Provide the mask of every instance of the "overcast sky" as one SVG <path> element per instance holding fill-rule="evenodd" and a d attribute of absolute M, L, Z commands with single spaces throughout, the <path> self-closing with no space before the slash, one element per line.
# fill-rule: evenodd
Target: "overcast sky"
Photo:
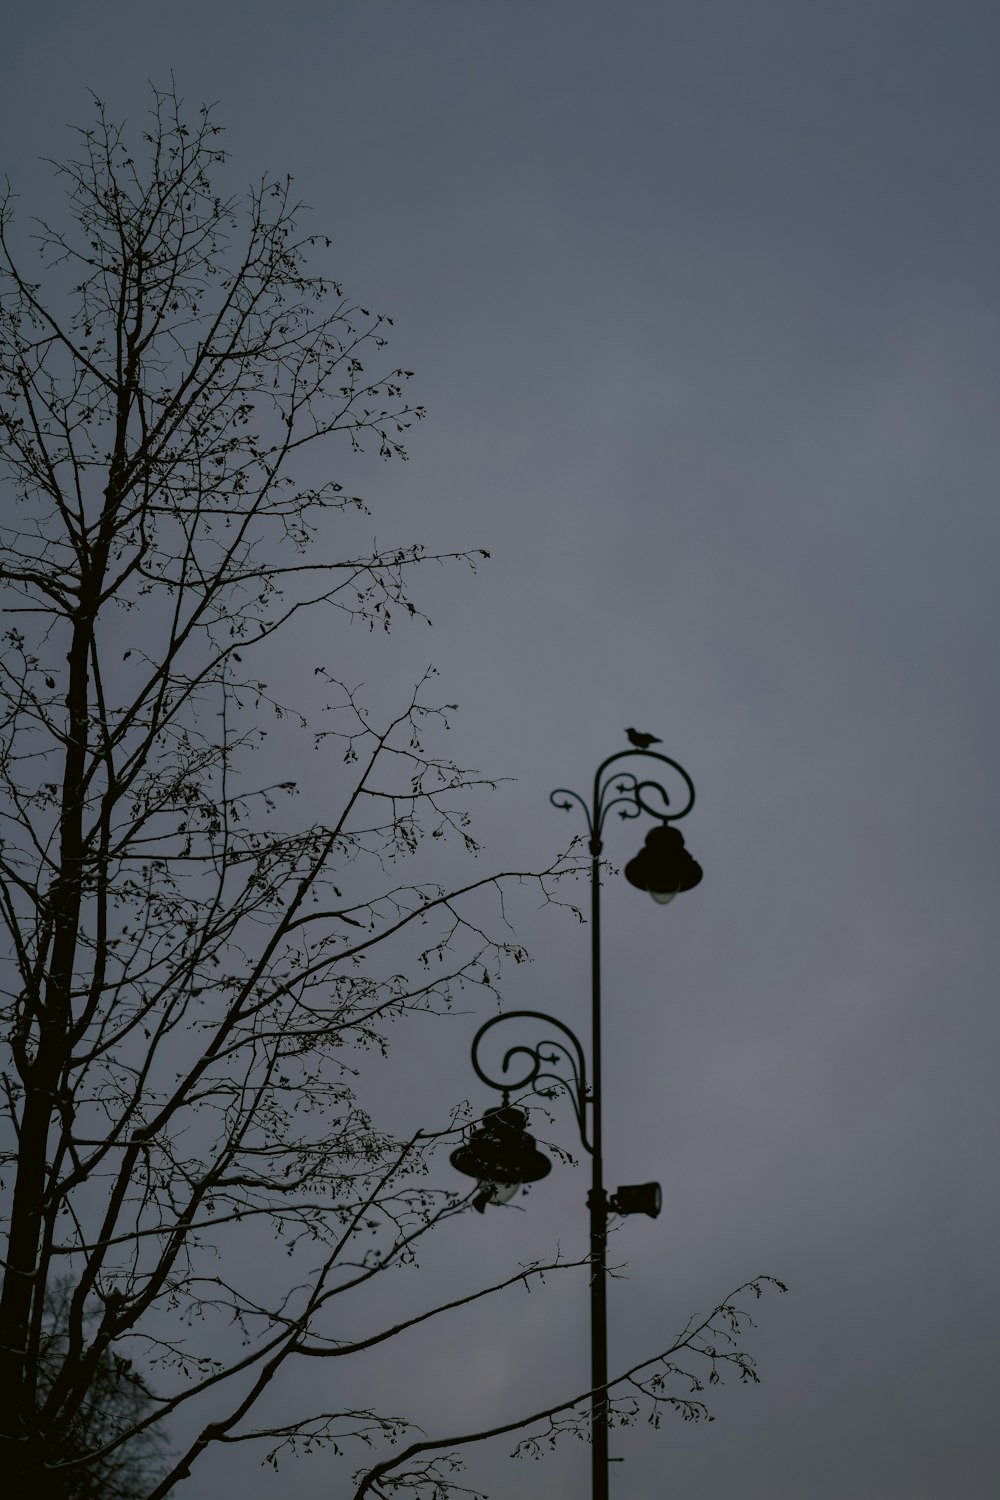
<path fill-rule="evenodd" d="M 142 120 L 148 79 L 175 82 L 192 107 L 217 100 L 236 181 L 291 170 L 349 292 L 395 317 L 394 348 L 429 410 L 404 467 L 337 459 L 372 506 L 377 540 L 492 551 L 478 575 L 437 573 L 414 591 L 435 621 L 369 644 L 355 634 L 331 642 L 331 663 L 390 706 L 430 660 L 460 712 L 448 746 L 459 761 L 516 778 L 483 807 L 477 826 L 497 867 L 545 861 L 578 829 L 546 800 L 557 784 L 586 791 L 597 762 L 624 746 L 624 724 L 656 732 L 698 785 L 686 841 L 707 872 L 699 889 L 662 910 L 619 881 L 606 890 L 606 1154 L 608 1180 L 663 1183 L 662 1218 L 629 1220 L 613 1245 L 629 1276 L 610 1285 L 612 1368 L 629 1363 L 750 1274 L 773 1272 L 792 1290 L 758 1306 L 761 1387 L 719 1393 L 716 1423 L 612 1435 L 614 1500 L 697 1495 L 699 1500 L 986 1500 L 996 1494 L 997 740 L 998 519 L 1000 14 L 993 0 L 605 0 L 397 0 L 393 3 L 49 2 L 7 7 L 0 73 L 2 166 L 30 205 L 50 191 L 40 157 L 61 157 L 95 90 L 113 115 Z M 569 1279 L 445 1323 L 338 1377 L 353 1400 L 377 1399 L 435 1431 L 494 1421 L 587 1383 L 588 1305 L 585 1281 Z M 561 1166 L 514 1211 L 467 1215 L 364 1313 L 377 1321 L 553 1248 L 585 1249 L 587 1173 Z M 492 1103 L 470 1076 L 472 1016 L 455 1018 L 385 1066 L 384 1089 L 398 1129 L 438 1122 L 442 1099 Z M 514 974 L 504 999 L 586 1027 L 589 947 L 585 928 L 529 907 L 522 918 L 535 962 Z M 340 1500 L 354 1464 L 319 1456 L 273 1476 L 250 1450 L 227 1448 L 186 1483 L 185 1500 L 232 1494 Z M 573 1442 L 538 1463 L 508 1461 L 509 1441 L 469 1455 L 469 1478 L 499 1500 L 575 1500 L 589 1485 L 589 1449 Z M 614 825 L 606 852 L 623 863 L 639 843 L 635 825 Z M 566 1107 L 552 1131 L 573 1146 L 573 1117 Z"/>

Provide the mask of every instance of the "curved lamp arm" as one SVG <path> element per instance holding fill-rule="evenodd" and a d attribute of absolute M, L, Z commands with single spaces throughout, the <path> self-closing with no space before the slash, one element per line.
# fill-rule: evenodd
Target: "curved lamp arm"
<path fill-rule="evenodd" d="M 581 1042 L 570 1028 L 553 1016 L 534 1010 L 515 1010 L 492 1018 L 481 1026 L 472 1042 L 472 1063 L 477 1076 L 488 1086 L 502 1092 L 506 1104 L 512 1091 L 531 1088 L 542 1096 L 551 1096 L 561 1088 L 570 1098 L 577 1121 L 582 1145 L 588 1153 L 593 1154 L 593 1144 L 587 1132 L 586 1108 L 592 1101 L 586 1078 L 586 1061 Z M 557 1029 L 569 1040 L 543 1038 L 533 1046 L 522 1043 L 509 1047 L 503 1055 L 501 1067 L 504 1077 L 495 1078 L 488 1073 L 480 1061 L 480 1047 L 485 1036 L 500 1024 L 515 1020 L 536 1020 Z M 514 1058 L 523 1059 L 523 1072 L 519 1068 L 517 1077 L 509 1076 Z M 549 1080 L 549 1087 L 542 1089 L 534 1087 L 542 1080 Z M 566 1074 L 554 1070 L 561 1062 L 566 1066 Z"/>
<path fill-rule="evenodd" d="M 688 814 L 694 806 L 695 790 L 691 777 L 681 765 L 670 757 L 649 749 L 633 748 L 614 754 L 601 763 L 595 774 L 592 806 L 588 806 L 581 795 L 567 788 L 558 788 L 550 793 L 549 801 L 559 809 L 570 810 L 575 802 L 583 809 L 588 829 L 591 853 L 595 855 L 600 852 L 605 819 L 612 807 L 619 807 L 619 815 L 624 819 L 636 818 L 644 812 L 665 824 L 676 821 Z M 649 804 L 645 795 L 654 792 L 665 810 L 670 807 L 670 798 L 662 784 L 652 779 L 641 779 L 631 770 L 621 770 L 606 776 L 609 767 L 624 759 L 634 757 L 655 760 L 668 766 L 679 775 L 684 784 L 686 799 L 678 810 L 668 812 Z"/>

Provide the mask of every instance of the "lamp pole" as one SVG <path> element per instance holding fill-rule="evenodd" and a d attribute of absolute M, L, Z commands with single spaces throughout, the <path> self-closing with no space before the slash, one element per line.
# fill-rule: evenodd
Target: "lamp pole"
<path fill-rule="evenodd" d="M 601 861 L 605 820 L 613 807 L 626 821 L 647 813 L 659 822 L 646 838 L 646 848 L 625 867 L 626 878 L 662 904 L 701 881 L 702 870 L 685 850 L 682 837 L 671 825 L 692 810 L 695 794 L 690 776 L 676 761 L 649 748 L 655 738 L 628 730 L 632 748 L 605 758 L 595 773 L 591 803 L 565 787 L 550 793 L 551 804 L 562 809 L 582 808 L 587 823 L 591 889 L 591 1080 L 588 1086 L 584 1050 L 574 1031 L 544 1011 L 518 1010 L 493 1017 L 480 1028 L 472 1043 L 472 1064 L 478 1076 L 491 1087 L 501 1090 L 507 1107 L 511 1092 L 526 1089 L 549 1096 L 564 1089 L 574 1107 L 583 1147 L 591 1155 L 592 1177 L 588 1202 L 590 1226 L 592 1500 L 608 1500 L 608 1385 L 606 1267 L 608 1209 L 621 1213 L 645 1212 L 654 1218 L 659 1211 L 659 1190 L 656 1183 L 619 1191 L 608 1201 L 603 1175 L 601 990 Z M 492 1137 L 476 1151 L 475 1139 L 451 1156 L 458 1169 L 482 1176 L 479 1206 L 507 1199 L 514 1183 L 530 1179 L 516 1175 L 524 1153 L 505 1170 Z M 541 1021 L 562 1033 L 562 1037 L 543 1039 L 533 1046 L 515 1045 L 503 1054 L 500 1079 L 488 1074 L 481 1057 L 483 1039 L 499 1024 L 530 1019 Z M 618 763 L 635 756 L 664 764 L 680 777 L 686 792 L 678 811 L 672 810 L 668 793 L 658 780 L 642 779 Z M 510 1071 L 515 1057 L 527 1058 L 527 1071 L 515 1078 Z M 498 1184 L 507 1184 L 501 1196 Z"/>
<path fill-rule="evenodd" d="M 608 1464 L 609 1457 L 607 1321 L 607 1205 L 603 1179 L 602 1057 L 601 1014 L 601 883 L 600 860 L 602 849 L 599 786 L 602 766 L 596 775 L 593 810 L 589 818 L 589 847 L 591 858 L 591 1051 L 593 1062 L 592 1126 L 593 1130 L 592 1182 L 588 1202 L 590 1215 L 591 1391 L 592 1500 L 607 1500 L 609 1483 Z"/>

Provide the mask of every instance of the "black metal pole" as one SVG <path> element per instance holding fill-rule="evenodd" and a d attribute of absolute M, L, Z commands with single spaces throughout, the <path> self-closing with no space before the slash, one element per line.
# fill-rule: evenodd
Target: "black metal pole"
<path fill-rule="evenodd" d="M 591 1301 L 591 1378 L 592 1500 L 608 1500 L 608 1375 L 606 1275 L 607 1205 L 603 1181 L 602 1136 L 602 1103 L 600 921 L 600 856 L 602 845 L 599 833 L 599 816 L 596 804 L 590 841 L 591 865 L 592 1005 L 592 1128 L 593 1133 L 592 1186 L 589 1199 L 590 1219 Z"/>

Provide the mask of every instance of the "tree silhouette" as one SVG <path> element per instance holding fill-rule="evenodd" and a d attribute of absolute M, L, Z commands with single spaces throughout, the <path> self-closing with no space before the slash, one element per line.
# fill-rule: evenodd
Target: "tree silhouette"
<path fill-rule="evenodd" d="M 0 575 L 11 615 L 0 672 L 1 902 L 10 944 L 3 988 L 3 1110 L 10 1133 L 2 1168 L 10 1217 L 0 1309 L 3 1469 L 24 1494 L 166 1496 L 210 1444 L 270 1436 L 272 1449 L 399 1436 L 408 1424 L 371 1411 L 319 1411 L 277 1427 L 250 1414 L 290 1360 L 346 1357 L 440 1313 L 437 1307 L 350 1344 L 329 1333 L 336 1300 L 413 1255 L 423 1236 L 468 1204 L 426 1182 L 431 1133 L 398 1140 L 365 1113 L 354 1088 L 357 1049 L 386 1049 L 386 1025 L 409 1012 L 445 1009 L 457 988 L 497 985 L 503 961 L 525 958 L 502 910 L 504 887 L 530 877 L 546 895 L 570 860 L 543 871 L 474 872 L 454 887 L 406 875 L 428 836 L 475 856 L 467 802 L 487 780 L 439 756 L 427 741 L 455 707 L 435 701 L 430 670 L 394 717 L 377 722 L 316 649 L 316 730 L 275 694 L 260 661 L 276 636 L 309 613 L 386 630 L 395 616 L 418 615 L 407 582 L 431 561 L 475 564 L 484 552 L 427 553 L 418 543 L 335 559 L 329 530 L 338 513 L 365 505 L 335 480 L 315 481 L 307 459 L 332 441 L 404 460 L 406 429 L 424 413 L 406 395 L 412 373 L 387 361 L 390 318 L 361 307 L 316 268 L 330 241 L 302 231 L 290 181 L 261 181 L 240 201 L 216 187 L 226 159 L 209 109 L 188 121 L 175 93 L 154 91 L 152 121 L 136 151 L 100 103 L 75 156 L 57 167 L 70 207 L 70 228 L 38 226 L 32 276 L 15 248 L 10 194 L 0 202 L 0 424 L 7 521 L 0 532 Z M 295 781 L 254 774 L 254 756 L 278 721 L 338 755 L 343 794 L 336 816 L 289 827 Z M 268 1291 L 233 1250 L 264 1226 L 286 1251 L 288 1274 Z M 145 1460 L 182 1408 L 197 1434 L 152 1475 Z M 430 1443 L 405 1483 L 445 1494 Z M 403 1481 L 383 1467 L 366 1485 L 375 1494 Z M 543 1271 L 538 1264 L 476 1297 Z M 439 1125 L 455 1137 L 457 1111 Z"/>
<path fill-rule="evenodd" d="M 49 1469 L 42 1482 L 45 1488 L 31 1491 L 41 1500 L 140 1500 L 157 1484 L 166 1467 L 165 1437 L 155 1426 L 136 1430 L 153 1409 L 154 1400 L 141 1374 L 127 1360 L 109 1350 L 98 1361 L 86 1396 L 72 1421 L 59 1434 L 59 1447 L 48 1455 Z M 56 1282 L 47 1289 L 39 1354 L 39 1390 L 45 1396 L 65 1360 L 67 1316 L 72 1287 L 66 1280 Z M 118 1445 L 117 1438 L 128 1434 L 128 1441 Z"/>

